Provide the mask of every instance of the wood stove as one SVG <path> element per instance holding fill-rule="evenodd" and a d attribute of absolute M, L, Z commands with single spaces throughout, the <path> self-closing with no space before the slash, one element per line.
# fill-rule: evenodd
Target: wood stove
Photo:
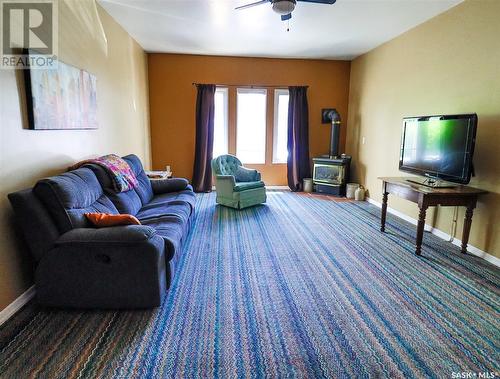
<path fill-rule="evenodd" d="M 313 158 L 313 180 L 315 191 L 340 196 L 345 196 L 346 192 L 346 184 L 349 180 L 349 176 L 351 157 L 344 154 L 339 155 L 339 142 L 341 118 L 336 109 L 324 109 L 322 112 L 322 119 L 323 123 L 331 123 L 330 144 L 329 154 L 319 157 Z"/>
<path fill-rule="evenodd" d="M 346 192 L 346 183 L 348 182 L 349 178 L 350 165 L 351 157 L 330 158 L 328 155 L 323 157 L 319 157 L 313 158 L 313 181 L 316 192 L 325 193 L 340 196 L 345 196 Z"/>

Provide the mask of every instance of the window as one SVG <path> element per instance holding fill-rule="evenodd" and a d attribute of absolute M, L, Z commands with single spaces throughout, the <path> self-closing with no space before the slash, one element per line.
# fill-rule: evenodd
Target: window
<path fill-rule="evenodd" d="M 288 113 L 289 93 L 288 89 L 273 89 L 274 95 L 274 108 L 267 108 L 267 90 L 263 88 L 237 88 L 234 92 L 226 87 L 217 87 L 215 95 L 213 158 L 229 153 L 234 154 L 245 164 L 283 164 L 287 163 L 288 152 L 287 148 L 288 126 Z M 271 139 L 271 129 L 267 122 L 273 117 L 272 137 L 272 161 L 266 161 L 266 148 L 271 146 L 266 145 L 267 136 Z M 229 126 L 229 114 L 233 120 Z M 229 103 L 233 104 L 229 110 Z"/>
<path fill-rule="evenodd" d="M 254 164 L 265 164 L 266 146 L 266 115 L 267 93 L 267 89 L 249 89 L 237 88 L 237 122 L 236 155 L 243 163 Z"/>
<path fill-rule="evenodd" d="M 216 88 L 215 96 L 214 131 L 213 154 L 214 158 L 228 153 L 228 88 Z"/>
<path fill-rule="evenodd" d="M 288 113 L 289 91 L 285 89 L 276 89 L 274 99 L 274 118 L 273 141 L 273 163 L 287 163 L 288 153 L 287 147 L 288 121 Z"/>

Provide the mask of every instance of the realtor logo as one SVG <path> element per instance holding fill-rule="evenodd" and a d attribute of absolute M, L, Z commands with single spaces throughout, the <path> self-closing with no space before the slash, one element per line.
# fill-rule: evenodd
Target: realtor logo
<path fill-rule="evenodd" d="M 43 0 L 38 1 L 34 0 L 29 1 L 19 0 L 3 0 L 1 3 L 1 37 L 2 49 L 1 66 L 12 68 L 51 68 L 55 63 L 55 57 L 57 53 L 57 4 L 55 1 Z"/>

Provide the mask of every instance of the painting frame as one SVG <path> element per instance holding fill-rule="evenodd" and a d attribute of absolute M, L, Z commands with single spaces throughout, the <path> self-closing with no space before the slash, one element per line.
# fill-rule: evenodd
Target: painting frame
<path fill-rule="evenodd" d="M 28 68 L 24 70 L 24 82 L 27 110 L 28 130 L 98 130 L 97 107 L 97 76 L 85 70 L 58 60 L 57 64 L 55 69 Z M 36 51 L 28 50 L 29 55 L 37 55 Z"/>

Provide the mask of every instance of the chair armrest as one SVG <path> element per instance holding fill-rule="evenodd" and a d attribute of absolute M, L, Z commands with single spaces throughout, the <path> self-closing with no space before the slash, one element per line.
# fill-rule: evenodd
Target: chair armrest
<path fill-rule="evenodd" d="M 261 173 L 258 171 L 256 171 L 255 177 L 255 181 L 259 181 L 263 180 L 261 178 Z"/>
<path fill-rule="evenodd" d="M 37 288 L 37 298 L 42 305 L 83 308 L 140 308 L 160 306 L 169 283 L 169 275 L 167 271 L 166 249 L 164 240 L 151 227 L 142 225 L 132 225 L 96 229 L 92 228 L 84 228 L 74 229 L 62 235 L 56 242 L 54 247 L 45 254 L 40 261 L 35 273 L 35 280 Z"/>
<path fill-rule="evenodd" d="M 216 178 L 216 190 L 218 194 L 225 195 L 231 195 L 233 191 L 234 187 L 236 183 L 235 178 L 233 175 L 216 175 L 215 180 Z"/>
<path fill-rule="evenodd" d="M 77 228 L 69 231 L 62 235 L 55 243 L 55 246 L 71 244 L 90 244 L 97 243 L 124 244 L 144 242 L 156 236 L 156 232 L 152 227 L 144 225 L 129 225 L 127 226 L 120 226 L 100 228 Z"/>
<path fill-rule="evenodd" d="M 165 193 L 182 191 L 188 188 L 189 183 L 187 179 L 181 178 L 169 178 L 171 179 L 150 180 L 153 192 L 156 195 Z"/>

